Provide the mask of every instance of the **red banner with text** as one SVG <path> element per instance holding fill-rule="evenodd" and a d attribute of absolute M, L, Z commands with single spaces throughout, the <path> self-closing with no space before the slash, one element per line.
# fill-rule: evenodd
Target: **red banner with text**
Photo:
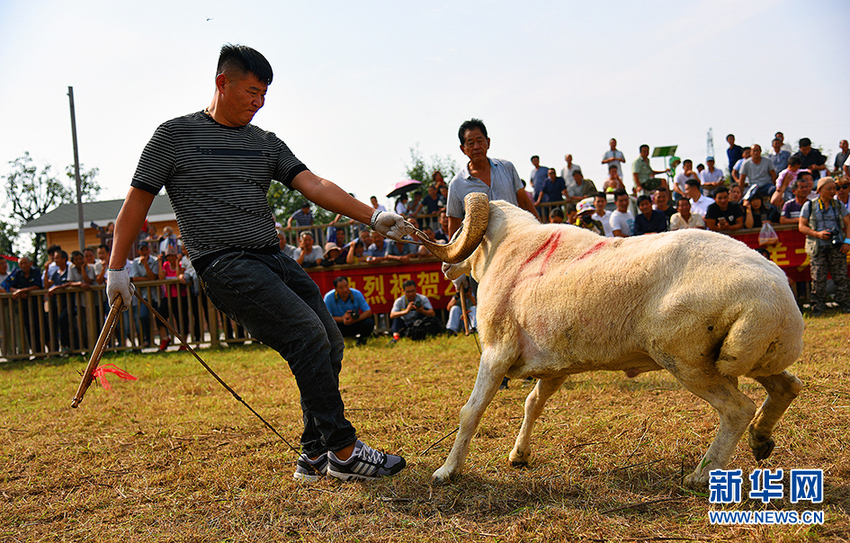
<path fill-rule="evenodd" d="M 355 288 L 363 294 L 374 313 L 389 313 L 395 300 L 403 295 L 402 283 L 410 279 L 416 281 L 418 293 L 428 297 L 435 309 L 445 309 L 449 300 L 455 292 L 452 282 L 445 278 L 441 271 L 441 261 L 429 259 L 404 265 L 342 266 L 325 269 L 319 268 L 307 269 L 308 273 L 318 285 L 322 295 L 333 289 L 333 281 L 336 277 L 343 276 L 347 278 L 351 288 Z"/>

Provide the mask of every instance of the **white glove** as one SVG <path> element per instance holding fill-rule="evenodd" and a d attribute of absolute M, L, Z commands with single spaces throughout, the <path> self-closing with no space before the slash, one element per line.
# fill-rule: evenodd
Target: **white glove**
<path fill-rule="evenodd" d="M 370 225 L 372 229 L 377 231 L 386 237 L 396 241 L 402 241 L 403 236 L 410 235 L 414 233 L 413 227 L 406 222 L 400 215 L 390 212 L 376 210 L 372 216 Z"/>
<path fill-rule="evenodd" d="M 468 288 L 469 285 L 468 280 L 466 275 L 462 275 L 452 281 L 457 291 L 460 292 L 461 288 Z"/>
<path fill-rule="evenodd" d="M 462 287 L 467 288 L 469 285 L 467 275 L 464 274 L 451 281 L 454 285 L 456 290 L 459 292 Z M 443 263 L 441 267 L 442 274 L 448 278 L 447 272 L 453 265 L 448 263 Z"/>
<path fill-rule="evenodd" d="M 106 291 L 110 307 L 117 296 L 122 297 L 123 306 L 122 310 L 127 310 L 131 306 L 133 294 L 135 291 L 135 287 L 130 281 L 129 275 L 125 268 L 118 270 L 108 269 L 107 274 L 107 284 Z"/>

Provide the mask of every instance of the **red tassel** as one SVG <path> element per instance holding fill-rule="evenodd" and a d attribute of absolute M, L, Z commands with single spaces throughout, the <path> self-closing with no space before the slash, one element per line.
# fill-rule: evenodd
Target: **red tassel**
<path fill-rule="evenodd" d="M 97 378 L 101 384 L 106 389 L 110 391 L 111 387 L 105 377 L 105 373 L 112 373 L 120 378 L 130 380 L 136 380 L 138 379 L 125 371 L 110 363 L 111 364 L 105 364 L 100 366 L 93 371 L 92 376 Z"/>

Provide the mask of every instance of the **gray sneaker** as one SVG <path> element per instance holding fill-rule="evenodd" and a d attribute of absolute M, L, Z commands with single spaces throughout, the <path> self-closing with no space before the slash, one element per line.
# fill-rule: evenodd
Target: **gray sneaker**
<path fill-rule="evenodd" d="M 316 481 L 328 473 L 328 454 L 325 453 L 315 460 L 311 460 L 307 455 L 302 453 L 299 457 L 296 463 L 296 469 L 293 475 L 293 479 L 311 482 Z"/>
<path fill-rule="evenodd" d="M 373 449 L 358 439 L 350 458 L 345 461 L 339 460 L 333 452 L 328 453 L 328 464 L 327 475 L 346 481 L 355 479 L 368 480 L 395 475 L 405 467 L 406 463 L 403 457 L 384 453 Z"/>

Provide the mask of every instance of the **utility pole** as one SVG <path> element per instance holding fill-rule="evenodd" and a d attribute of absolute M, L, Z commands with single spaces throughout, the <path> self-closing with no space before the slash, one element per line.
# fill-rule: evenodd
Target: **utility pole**
<path fill-rule="evenodd" d="M 82 252 L 85 248 L 85 239 L 83 223 L 83 208 L 81 198 L 81 182 L 76 129 L 74 99 L 73 96 L 73 86 L 68 86 L 68 92 L 70 107 L 71 124 L 73 145 L 75 172 L 76 188 L 78 228 L 79 250 Z"/>
<path fill-rule="evenodd" d="M 707 133 L 707 156 L 715 157 L 715 151 L 713 139 L 713 130 L 710 126 Z"/>

